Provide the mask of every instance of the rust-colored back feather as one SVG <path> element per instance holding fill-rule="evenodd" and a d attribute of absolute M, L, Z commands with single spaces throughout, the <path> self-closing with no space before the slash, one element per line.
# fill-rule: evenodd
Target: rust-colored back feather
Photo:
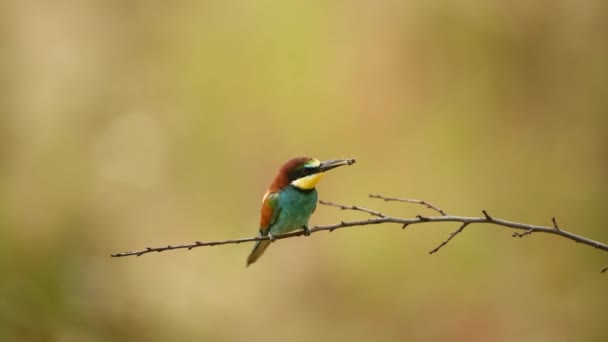
<path fill-rule="evenodd" d="M 272 192 L 267 191 L 263 198 L 263 202 L 261 207 L 261 211 L 260 222 L 259 228 L 262 233 L 269 229 L 270 224 L 272 219 L 274 215 L 274 208 L 269 204 Z"/>

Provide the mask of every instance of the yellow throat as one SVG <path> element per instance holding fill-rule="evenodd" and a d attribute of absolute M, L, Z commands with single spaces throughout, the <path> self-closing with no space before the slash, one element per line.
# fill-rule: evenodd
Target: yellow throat
<path fill-rule="evenodd" d="M 321 172 L 297 179 L 291 182 L 292 185 L 300 189 L 305 190 L 309 190 L 314 189 L 316 185 L 320 180 L 323 176 L 325 174 Z"/>

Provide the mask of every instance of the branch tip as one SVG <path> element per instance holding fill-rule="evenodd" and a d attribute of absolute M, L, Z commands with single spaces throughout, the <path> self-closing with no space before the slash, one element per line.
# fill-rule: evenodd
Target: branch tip
<path fill-rule="evenodd" d="M 486 210 L 482 210 L 482 212 L 483 214 L 486 219 L 486 220 L 490 221 L 494 220 L 493 219 L 488 213 Z"/>
<path fill-rule="evenodd" d="M 369 194 L 369 198 L 380 199 L 385 201 L 386 202 L 390 201 L 390 199 L 386 198 L 383 196 L 375 194 Z"/>

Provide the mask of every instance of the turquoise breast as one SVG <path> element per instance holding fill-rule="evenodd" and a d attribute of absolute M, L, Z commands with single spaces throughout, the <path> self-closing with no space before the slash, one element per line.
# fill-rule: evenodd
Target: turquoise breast
<path fill-rule="evenodd" d="M 305 191 L 299 190 L 290 185 L 282 190 L 279 194 L 278 199 L 279 214 L 276 220 L 270 227 L 270 232 L 274 234 L 282 234 L 297 230 L 308 224 L 309 219 L 315 209 L 318 197 L 316 189 Z"/>

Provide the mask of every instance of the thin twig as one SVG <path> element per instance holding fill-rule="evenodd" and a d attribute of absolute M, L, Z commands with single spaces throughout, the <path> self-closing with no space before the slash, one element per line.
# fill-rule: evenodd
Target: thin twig
<path fill-rule="evenodd" d="M 359 211 L 367 213 L 373 216 L 382 217 L 384 217 L 384 214 L 380 213 L 380 212 L 369 209 L 362 207 L 353 205 L 349 206 L 338 204 L 332 202 L 321 200 L 318 202 L 323 205 L 335 207 L 339 208 L 342 210 L 348 210 Z"/>
<path fill-rule="evenodd" d="M 314 233 L 325 231 L 332 231 L 345 228 L 390 223 L 398 224 L 403 227 L 419 224 L 434 222 L 459 222 L 463 225 L 456 231 L 440 246 L 443 246 L 468 225 L 483 223 L 505 228 L 519 230 L 525 233 L 517 233 L 523 236 L 528 235 L 532 232 L 537 233 L 545 233 L 555 235 L 608 252 L 608 245 L 570 232 L 560 228 L 556 229 L 556 223 L 552 226 L 539 226 L 502 219 L 491 216 L 484 210 L 482 217 L 473 217 L 446 215 L 436 216 L 418 216 L 414 218 L 404 218 L 389 216 L 376 211 L 356 206 L 348 206 L 327 202 L 323 204 L 347 210 L 361 211 L 376 216 L 365 220 L 343 221 L 334 224 L 312 227 L 309 232 Z M 245 243 L 269 239 L 265 235 L 247 238 L 204 242 L 198 241 L 188 244 L 163 246 L 159 247 L 149 247 L 141 250 L 112 254 L 111 257 L 141 256 L 148 253 L 179 249 L 192 249 L 198 247 Z M 304 231 L 299 230 L 289 233 L 275 236 L 277 240 L 304 235 Z M 428 205 L 428 202 L 412 202 Z M 380 199 L 385 197 L 374 195 Z M 441 213 L 440 209 L 433 209 Z"/>
<path fill-rule="evenodd" d="M 387 202 L 392 201 L 411 203 L 418 204 L 422 205 L 439 213 L 443 216 L 447 216 L 446 212 L 440 208 L 430 203 L 423 200 L 402 198 L 388 197 L 381 195 L 374 194 L 370 194 L 369 197 L 372 198 L 381 199 Z"/>
<path fill-rule="evenodd" d="M 448 244 L 450 240 L 463 231 L 470 223 L 466 222 L 465 222 L 455 231 L 450 234 L 448 238 L 439 245 L 430 251 L 429 254 L 433 254 L 440 250 L 443 247 Z"/>

